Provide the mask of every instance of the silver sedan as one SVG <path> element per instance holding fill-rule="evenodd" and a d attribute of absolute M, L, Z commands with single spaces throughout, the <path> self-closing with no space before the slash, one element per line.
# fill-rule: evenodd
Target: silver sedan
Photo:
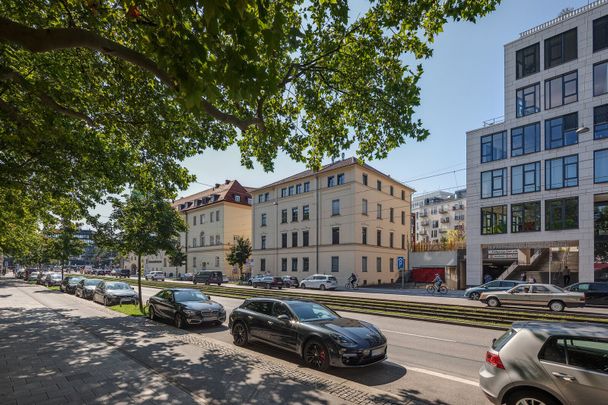
<path fill-rule="evenodd" d="M 570 292 L 551 284 L 533 284 L 522 284 L 506 291 L 493 291 L 481 293 L 480 301 L 491 307 L 496 307 L 504 305 L 531 306 L 538 306 L 547 307 L 553 311 L 557 312 L 561 312 L 567 307 L 580 307 L 585 305 L 585 297 L 583 293 Z"/>

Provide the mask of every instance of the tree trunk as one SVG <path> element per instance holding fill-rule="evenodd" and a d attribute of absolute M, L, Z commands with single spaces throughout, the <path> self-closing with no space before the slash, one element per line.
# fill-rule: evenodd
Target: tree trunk
<path fill-rule="evenodd" d="M 62 281 L 64 277 L 64 260 L 62 260 L 61 265 L 61 271 Z"/>
<path fill-rule="evenodd" d="M 141 282 L 141 254 L 138 254 L 137 272 L 138 280 L 138 286 L 139 304 L 140 310 L 142 314 L 144 313 Z"/>
<path fill-rule="evenodd" d="M 242 264 L 239 264 L 239 281 L 243 281 Z"/>

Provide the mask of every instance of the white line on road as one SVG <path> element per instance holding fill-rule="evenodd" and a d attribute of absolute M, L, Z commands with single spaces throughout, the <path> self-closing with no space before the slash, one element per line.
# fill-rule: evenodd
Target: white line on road
<path fill-rule="evenodd" d="M 417 337 L 430 339 L 448 342 L 457 343 L 457 341 L 453 340 L 435 337 L 410 333 L 395 331 L 390 330 L 382 329 L 383 332 L 393 333 L 403 335 L 412 336 Z"/>
<path fill-rule="evenodd" d="M 458 377 L 443 373 L 425 369 L 414 367 L 412 367 L 401 364 L 404 367 L 409 371 L 421 373 L 457 382 L 477 387 L 479 387 L 479 383 L 476 381 Z"/>

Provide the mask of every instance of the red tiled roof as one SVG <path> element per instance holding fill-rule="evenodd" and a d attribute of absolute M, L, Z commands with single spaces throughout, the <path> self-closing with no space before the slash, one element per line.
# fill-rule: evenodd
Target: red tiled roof
<path fill-rule="evenodd" d="M 186 211 L 206 206 L 220 202 L 231 202 L 236 204 L 249 205 L 248 200 L 252 198 L 251 193 L 236 180 L 228 181 L 228 180 L 223 183 L 202 191 L 198 193 L 183 197 L 175 201 L 172 205 L 180 211 Z M 240 196 L 240 200 L 238 203 L 235 199 L 236 195 Z"/>

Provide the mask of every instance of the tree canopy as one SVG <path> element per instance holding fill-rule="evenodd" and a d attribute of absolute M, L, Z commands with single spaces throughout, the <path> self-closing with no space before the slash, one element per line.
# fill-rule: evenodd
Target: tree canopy
<path fill-rule="evenodd" d="M 432 55 L 432 41 L 450 19 L 472 21 L 492 11 L 501 0 L 371 0 L 367 3 L 344 0 L 150 0 L 124 1 L 96 0 L 27 1 L 5 0 L 0 3 L 0 179 L 0 194 L 22 194 L 25 199 L 44 201 L 65 196 L 89 208 L 109 195 L 122 193 L 126 187 L 142 190 L 162 189 L 169 195 L 186 187 L 193 178 L 181 164 L 184 159 L 210 149 L 220 150 L 236 144 L 240 148 L 243 165 L 251 167 L 255 159 L 269 171 L 279 150 L 315 169 L 325 156 L 336 156 L 356 143 L 362 159 L 381 158 L 408 139 L 423 140 L 429 133 L 414 115 L 420 100 L 421 61 Z M 362 7 L 362 11 L 350 9 L 355 5 Z M 14 209 L 15 203 L 0 208 Z"/>
<path fill-rule="evenodd" d="M 242 279 L 243 274 L 242 273 L 243 266 L 247 263 L 247 261 L 251 255 L 253 249 L 250 240 L 241 236 L 237 236 L 231 246 L 229 251 L 226 256 L 228 263 L 233 266 L 238 266 L 239 270 L 239 279 Z"/>

